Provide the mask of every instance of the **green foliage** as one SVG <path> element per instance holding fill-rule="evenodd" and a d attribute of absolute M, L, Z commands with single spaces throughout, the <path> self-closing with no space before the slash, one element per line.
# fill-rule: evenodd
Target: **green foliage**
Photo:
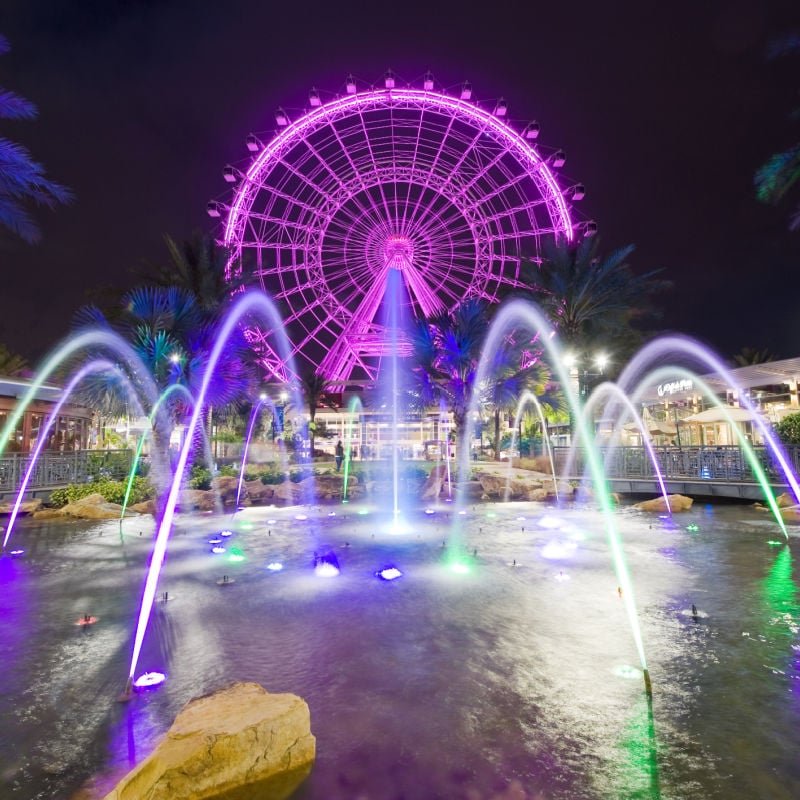
<path fill-rule="evenodd" d="M 201 464 L 196 464 L 192 466 L 189 482 L 188 482 L 191 489 L 207 490 L 211 488 L 212 478 L 211 472 Z"/>
<path fill-rule="evenodd" d="M 225 477 L 238 477 L 239 471 L 235 466 L 231 465 L 225 465 L 220 467 L 218 471 L 218 475 Z"/>
<path fill-rule="evenodd" d="M 61 489 L 57 489 L 52 492 L 50 500 L 51 505 L 58 508 L 81 499 L 91 494 L 100 493 L 106 501 L 119 504 L 123 503 L 126 489 L 127 481 L 100 480 L 81 484 L 71 484 Z M 129 500 L 130 505 L 152 498 L 154 494 L 153 486 L 147 479 L 140 477 L 135 477 L 131 489 L 131 494 Z"/>
<path fill-rule="evenodd" d="M 785 417 L 776 424 L 775 429 L 780 439 L 784 444 L 791 445 L 800 445 L 800 413 L 795 413 Z"/>

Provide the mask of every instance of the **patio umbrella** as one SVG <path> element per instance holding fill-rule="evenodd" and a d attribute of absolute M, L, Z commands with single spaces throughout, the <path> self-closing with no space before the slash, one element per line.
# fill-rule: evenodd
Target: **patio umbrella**
<path fill-rule="evenodd" d="M 651 417 L 643 420 L 646 430 L 652 435 L 661 435 L 674 436 L 678 430 L 673 423 L 667 421 L 655 419 Z M 639 426 L 634 422 L 624 424 L 623 428 L 628 431 L 639 432 Z"/>
<path fill-rule="evenodd" d="M 735 407 L 726 407 L 724 411 L 717 406 L 679 420 L 682 423 L 698 423 L 696 424 L 735 422 L 755 422 L 759 416 L 746 409 Z"/>

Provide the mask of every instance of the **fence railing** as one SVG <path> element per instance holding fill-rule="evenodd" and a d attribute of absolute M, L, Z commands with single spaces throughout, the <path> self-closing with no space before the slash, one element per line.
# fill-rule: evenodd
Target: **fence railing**
<path fill-rule="evenodd" d="M 30 491 L 58 488 L 71 483 L 80 483 L 107 478 L 120 480 L 128 474 L 132 463 L 132 450 L 80 450 L 68 452 L 44 452 L 40 454 L 27 488 Z M 13 453 L 0 457 L 0 492 L 13 492 L 18 488 L 30 464 L 30 454 L 22 453 Z"/>
<path fill-rule="evenodd" d="M 706 447 L 655 447 L 654 451 L 660 471 L 665 479 L 684 480 L 705 480 L 712 482 L 757 483 L 756 476 L 743 450 L 736 446 Z M 608 478 L 634 479 L 656 479 L 656 471 L 645 447 L 621 447 L 609 448 L 599 447 L 600 457 L 606 464 L 606 474 Z M 753 449 L 755 457 L 770 481 L 774 483 L 786 483 L 782 470 L 769 448 L 757 445 Z M 562 472 L 568 462 L 570 448 L 558 447 L 553 450 L 556 472 Z M 800 473 L 800 445 L 784 448 L 790 466 L 796 474 Z M 585 453 L 582 448 L 577 448 L 570 477 L 583 475 L 586 467 Z"/>

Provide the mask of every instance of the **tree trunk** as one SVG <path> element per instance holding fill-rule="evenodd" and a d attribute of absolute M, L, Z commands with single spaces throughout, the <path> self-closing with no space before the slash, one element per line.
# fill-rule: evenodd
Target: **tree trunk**
<path fill-rule="evenodd" d="M 494 434 L 493 438 L 494 456 L 495 461 L 500 461 L 500 410 L 495 408 L 494 415 Z"/>

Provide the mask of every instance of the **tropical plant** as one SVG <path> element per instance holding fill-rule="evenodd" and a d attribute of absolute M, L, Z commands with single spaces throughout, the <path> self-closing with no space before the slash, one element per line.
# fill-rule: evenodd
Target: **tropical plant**
<path fill-rule="evenodd" d="M 8 377 L 20 376 L 26 371 L 28 364 L 25 358 L 19 355 L 10 352 L 4 344 L 0 343 L 0 375 Z"/>
<path fill-rule="evenodd" d="M 733 361 L 736 366 L 741 367 L 750 366 L 764 363 L 775 360 L 775 356 L 766 348 L 760 350 L 750 347 L 743 347 L 741 351 L 733 356 Z"/>
<path fill-rule="evenodd" d="M 428 319 L 417 320 L 412 328 L 411 336 L 412 356 L 410 362 L 410 406 L 418 408 L 427 408 L 443 401 L 453 413 L 456 431 L 461 431 L 465 423 L 479 358 L 481 345 L 487 328 L 487 305 L 485 301 L 469 297 L 452 310 Z"/>
<path fill-rule="evenodd" d="M 795 413 L 786 416 L 775 425 L 775 429 L 778 436 L 783 443 L 789 445 L 800 445 L 800 413 Z"/>
<path fill-rule="evenodd" d="M 86 306 L 79 311 L 76 320 L 77 327 L 91 325 L 116 330 L 134 347 L 160 392 L 175 384 L 184 385 L 193 398 L 199 394 L 210 352 L 215 344 L 221 313 L 204 312 L 189 292 L 176 288 L 143 287 L 130 291 L 122 300 L 123 311 L 119 320 L 109 320 L 98 307 Z M 228 342 L 216 367 L 205 396 L 205 407 L 223 407 L 235 405 L 247 395 L 253 379 L 248 349 L 242 335 L 236 332 Z M 120 377 L 104 373 L 88 377 L 77 393 L 81 400 L 104 416 L 118 417 L 130 412 Z M 156 425 L 155 437 L 159 447 L 166 449 L 172 427 L 178 418 L 191 410 L 185 398 L 175 393 L 165 405 L 166 414 L 159 417 L 161 425 Z"/>
<path fill-rule="evenodd" d="M 771 156 L 755 173 L 754 180 L 758 201 L 778 205 L 800 180 L 800 141 Z M 771 43 L 768 55 L 770 59 L 800 54 L 800 36 L 790 35 Z M 800 230 L 800 203 L 790 215 L 790 230 Z M 795 119 L 800 118 L 800 109 L 795 109 L 791 116 Z"/>
<path fill-rule="evenodd" d="M 599 255 L 599 241 L 594 238 L 584 238 L 576 243 L 563 241 L 545 243 L 543 264 L 524 264 L 524 279 L 528 286 L 526 294 L 536 300 L 558 332 L 561 342 L 581 357 L 601 349 L 613 350 L 619 363 L 638 346 L 641 336 L 634 323 L 648 316 L 657 315 L 651 301 L 653 297 L 671 287 L 671 283 L 656 277 L 661 270 L 654 270 L 638 275 L 629 266 L 628 259 L 635 249 L 633 244 L 621 248 L 604 258 Z"/>
<path fill-rule="evenodd" d="M 313 460 L 316 434 L 316 415 L 318 408 L 326 406 L 335 407 L 326 396 L 329 380 L 312 370 L 301 375 L 301 383 L 303 392 L 309 411 L 308 435 L 310 444 L 310 456 Z"/>
<path fill-rule="evenodd" d="M 0 137 L 0 224 L 29 243 L 34 243 L 40 239 L 40 229 L 29 212 L 29 205 L 53 207 L 70 201 L 72 196 L 69 190 L 45 177 L 44 167 L 33 159 L 29 151 L 20 145 L 4 137 Z M 13 120 L 34 120 L 38 114 L 36 106 L 30 101 L 10 91 L 0 88 L 0 119 Z M 0 35 L 0 56 L 8 53 L 10 49 L 7 39 Z"/>
<path fill-rule="evenodd" d="M 484 407 L 489 408 L 493 415 L 493 450 L 495 460 L 499 460 L 501 448 L 501 418 L 504 413 L 514 413 L 524 393 L 529 391 L 538 398 L 540 403 L 550 411 L 558 411 L 562 405 L 560 395 L 550 387 L 550 372 L 544 364 L 528 352 L 529 343 L 522 344 L 509 337 L 496 350 L 491 356 L 488 376 L 481 389 L 481 397 Z"/>

